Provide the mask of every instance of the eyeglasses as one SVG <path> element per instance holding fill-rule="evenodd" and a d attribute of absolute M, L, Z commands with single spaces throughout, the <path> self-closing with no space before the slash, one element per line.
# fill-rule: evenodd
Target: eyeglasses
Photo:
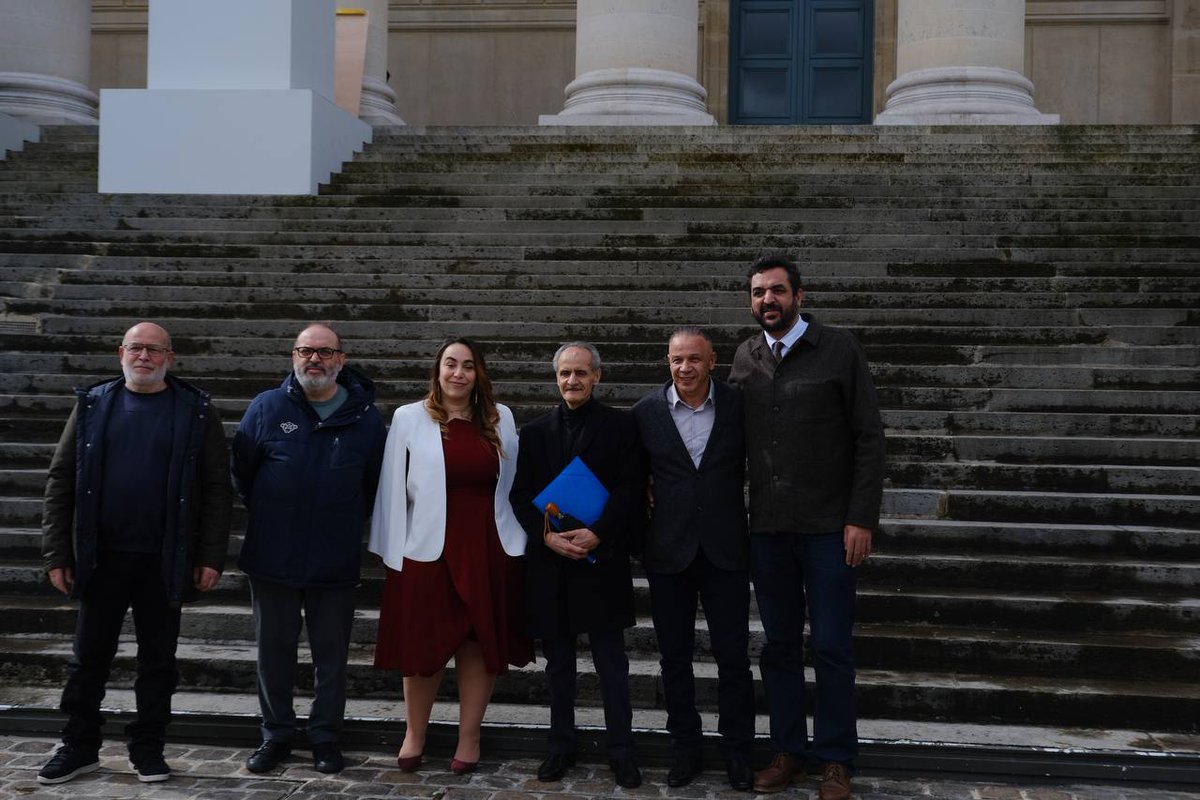
<path fill-rule="evenodd" d="M 321 348 L 303 347 L 294 347 L 292 351 L 304 359 L 310 359 L 315 353 L 322 360 L 327 360 L 332 358 L 337 354 L 344 352 L 339 349 L 325 347 Z"/>
<path fill-rule="evenodd" d="M 144 352 L 152 358 L 160 358 L 171 352 L 171 348 L 165 346 L 139 343 L 121 344 L 121 347 L 128 353 L 137 356 L 141 356 Z"/>

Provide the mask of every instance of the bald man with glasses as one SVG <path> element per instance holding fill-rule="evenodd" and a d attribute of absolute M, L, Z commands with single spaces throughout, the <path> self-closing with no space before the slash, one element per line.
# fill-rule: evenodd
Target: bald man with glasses
<path fill-rule="evenodd" d="M 100 706 L 126 612 L 132 607 L 137 646 L 136 719 L 127 726 L 130 765 L 141 782 L 160 782 L 171 777 L 162 753 L 177 676 L 175 657 L 182 602 L 217 586 L 228 544 L 231 503 L 227 448 L 220 418 L 207 393 L 167 373 L 175 362 L 170 335 L 163 327 L 144 321 L 127 330 L 117 351 L 124 377 L 76 391 L 77 399 L 49 467 L 43 517 L 43 559 L 51 584 L 81 603 L 61 709 L 68 715 L 62 746 L 38 774 L 39 784 L 60 784 L 98 769 L 103 719 Z"/>
<path fill-rule="evenodd" d="M 385 426 L 374 404 L 374 383 L 347 364 L 340 336 L 327 324 L 311 324 L 299 332 L 291 352 L 292 369 L 279 387 L 260 394 L 249 406 L 234 435 L 231 460 L 234 484 L 250 515 L 238 566 L 249 576 L 258 651 L 257 670 L 263 741 L 247 760 L 247 768 L 254 773 L 270 772 L 290 755 L 296 726 L 293 696 L 302 616 L 311 648 L 314 673 L 314 696 L 306 729 L 315 770 L 324 773 L 339 773 L 346 765 L 339 743 L 346 701 L 346 671 L 365 524 L 373 506 L 385 444 Z"/>

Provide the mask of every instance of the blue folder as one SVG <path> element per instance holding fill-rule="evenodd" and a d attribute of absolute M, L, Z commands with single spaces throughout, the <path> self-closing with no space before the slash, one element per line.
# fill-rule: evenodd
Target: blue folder
<path fill-rule="evenodd" d="M 601 515 L 609 497 L 609 492 L 580 457 L 576 457 L 532 500 L 539 513 L 545 513 L 547 504 L 553 502 L 563 514 L 573 516 L 588 526 L 593 524 Z"/>

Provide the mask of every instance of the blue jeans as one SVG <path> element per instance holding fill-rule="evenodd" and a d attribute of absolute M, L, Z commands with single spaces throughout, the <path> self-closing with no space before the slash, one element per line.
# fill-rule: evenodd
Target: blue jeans
<path fill-rule="evenodd" d="M 750 534 L 750 567 L 766 639 L 759 663 L 767 699 L 773 750 L 822 761 L 852 764 L 858 751 L 854 684 L 855 678 L 852 635 L 856 589 L 856 571 L 845 564 L 843 533 L 816 534 Z M 810 642 L 816 681 L 813 714 L 814 720 L 812 740 L 808 741 L 804 699 L 803 636 L 806 609 L 810 627 Z"/>

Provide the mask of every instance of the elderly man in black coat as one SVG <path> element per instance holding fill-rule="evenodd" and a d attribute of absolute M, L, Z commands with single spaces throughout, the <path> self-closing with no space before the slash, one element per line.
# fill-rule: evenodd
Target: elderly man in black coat
<path fill-rule="evenodd" d="M 671 379 L 641 399 L 632 410 L 650 467 L 654 504 L 643 557 L 650 590 L 654 625 L 662 657 L 660 662 L 674 756 L 667 780 L 670 787 L 686 786 L 701 769 L 701 720 L 696 708 L 693 666 L 697 604 L 702 601 L 712 650 L 718 669 L 719 745 L 732 789 L 746 791 L 752 787 L 753 775 L 747 761 L 754 737 L 753 682 L 748 651 L 749 582 L 747 521 L 744 495 L 745 443 L 742 397 L 737 389 L 710 376 L 717 360 L 710 338 L 698 327 L 684 327 L 669 338 L 667 358 Z"/>
<path fill-rule="evenodd" d="M 631 415 L 598 402 L 592 396 L 601 374 L 599 353 L 593 345 L 576 341 L 560 347 L 552 360 L 563 403 L 521 428 L 516 476 L 509 499 L 529 537 L 526 554 L 526 601 L 528 632 L 542 642 L 550 694 L 551 718 L 547 756 L 538 771 L 539 781 L 559 781 L 575 759 L 576 636 L 586 632 L 603 697 L 610 764 L 617 784 L 630 789 L 641 784 L 641 775 L 634 758 L 628 660 L 624 648 L 624 629 L 635 623 L 629 549 L 645 520 L 645 478 L 635 426 Z M 546 533 L 543 513 L 532 501 L 577 456 L 586 464 L 610 495 L 598 519 L 585 527 Z"/>

